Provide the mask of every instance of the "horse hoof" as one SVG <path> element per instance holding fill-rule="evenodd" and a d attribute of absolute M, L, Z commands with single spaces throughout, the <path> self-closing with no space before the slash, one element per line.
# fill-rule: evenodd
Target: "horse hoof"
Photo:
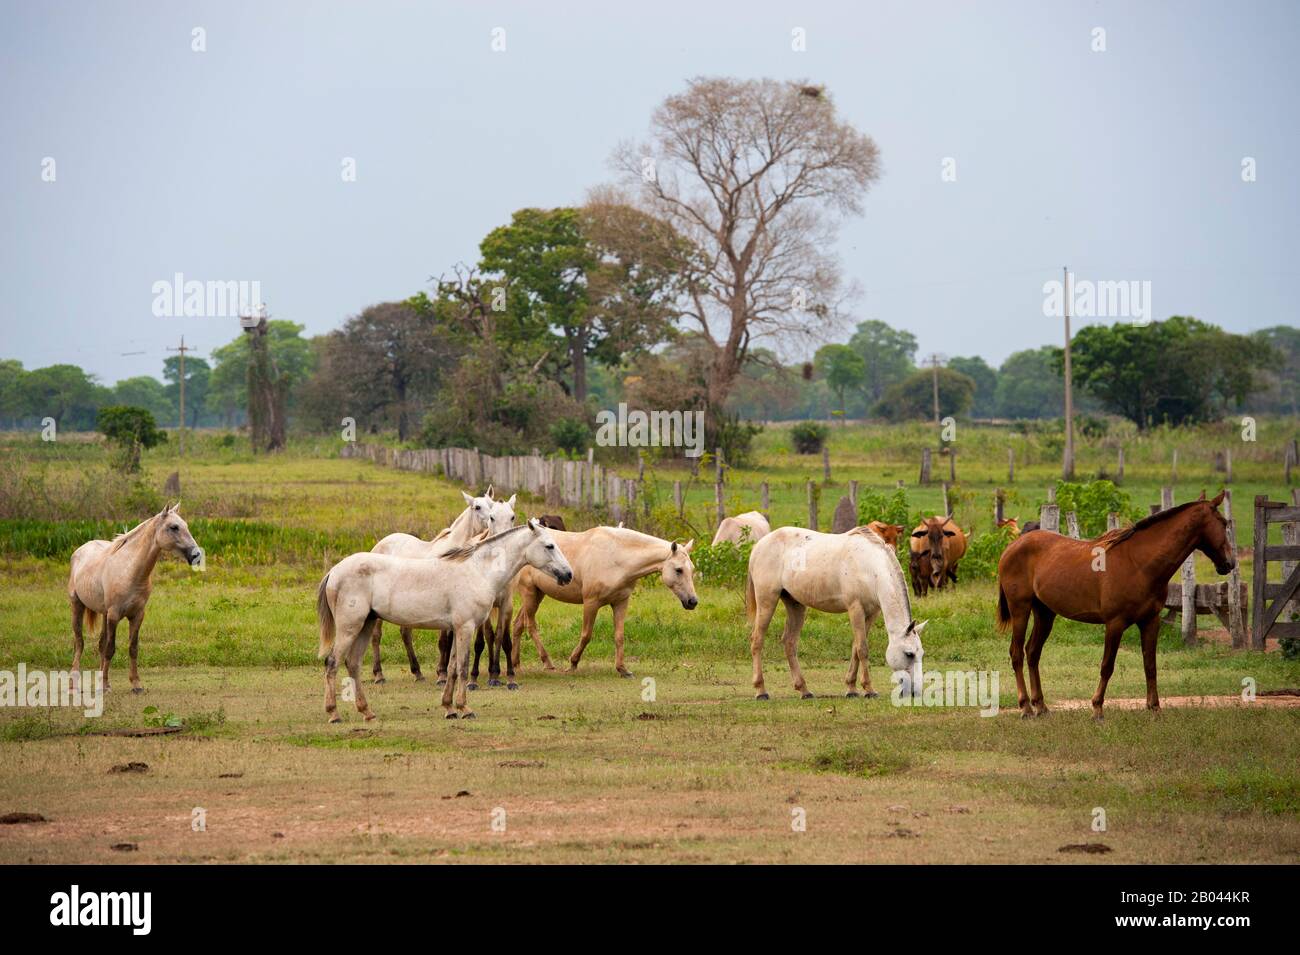
<path fill-rule="evenodd" d="M 437 678 L 435 685 L 439 687 L 445 686 L 446 682 L 446 678 Z"/>
<path fill-rule="evenodd" d="M 132 688 L 131 692 L 134 694 L 142 694 L 144 691 L 143 687 L 137 686 Z"/>
<path fill-rule="evenodd" d="M 467 686 L 468 689 L 472 691 L 478 689 L 478 684 L 475 682 L 470 682 Z"/>
<path fill-rule="evenodd" d="M 871 699 L 875 699 L 879 697 L 879 693 L 873 690 L 873 691 L 866 692 L 863 694 L 864 698 Z"/>
<path fill-rule="evenodd" d="M 374 677 L 374 684 L 377 685 L 386 684 L 386 678 L 381 675 Z"/>
<path fill-rule="evenodd" d="M 330 724 L 336 724 L 341 722 L 341 717 L 337 715 L 332 715 L 328 717 L 327 722 Z"/>
<path fill-rule="evenodd" d="M 476 714 L 472 711 L 467 711 L 462 714 L 461 718 L 467 720 L 472 719 L 476 719 Z"/>
<path fill-rule="evenodd" d="M 376 714 L 368 711 L 362 714 L 364 718 L 367 722 L 374 720 L 376 718 Z"/>
<path fill-rule="evenodd" d="M 630 678 L 635 675 L 629 671 L 623 670 L 618 671 L 620 676 L 626 678 Z"/>
<path fill-rule="evenodd" d="M 459 715 L 454 711 L 448 711 L 445 715 L 445 719 L 451 720 L 458 719 Z"/>
<path fill-rule="evenodd" d="M 845 698 L 858 698 L 860 694 L 855 691 L 851 690 L 845 693 Z"/>
<path fill-rule="evenodd" d="M 1031 719 L 1033 715 L 1031 711 L 1027 710 L 1021 710 L 1021 719 L 1026 720 Z"/>
<path fill-rule="evenodd" d="M 769 693 L 764 692 L 756 695 L 755 700 L 766 701 L 770 699 Z"/>
<path fill-rule="evenodd" d="M 815 698 L 815 695 L 811 692 L 806 691 L 802 694 L 801 698 L 806 700 Z"/>
<path fill-rule="evenodd" d="M 488 687 L 499 687 L 502 685 L 500 679 L 493 678 L 488 681 Z"/>
<path fill-rule="evenodd" d="M 418 671 L 413 674 L 415 681 L 419 682 L 423 682 L 426 678 Z"/>
<path fill-rule="evenodd" d="M 519 686 L 517 683 L 511 682 L 507 684 L 507 690 L 518 690 Z"/>

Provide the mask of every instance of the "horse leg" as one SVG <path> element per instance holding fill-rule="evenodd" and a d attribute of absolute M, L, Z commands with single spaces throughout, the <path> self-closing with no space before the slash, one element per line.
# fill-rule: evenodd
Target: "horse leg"
<path fill-rule="evenodd" d="M 85 606 L 74 594 L 70 599 L 72 618 L 72 624 L 74 643 L 74 652 L 71 669 L 72 679 L 80 683 L 80 675 L 81 659 L 84 647 L 84 638 L 83 633 Z"/>
<path fill-rule="evenodd" d="M 1140 624 L 1141 641 L 1145 674 L 1147 686 L 1147 708 L 1155 712 L 1160 712 L 1160 703 L 1157 689 L 1156 662 L 1156 649 L 1160 627 L 1159 615 L 1157 614 Z"/>
<path fill-rule="evenodd" d="M 375 715 L 369 708 L 362 686 L 360 674 L 361 666 L 367 644 L 366 635 L 366 627 L 364 624 L 361 630 L 340 652 L 354 685 L 356 707 L 366 721 L 374 720 Z"/>
<path fill-rule="evenodd" d="M 378 621 L 371 631 L 370 640 L 372 655 L 372 676 L 376 684 L 384 684 L 386 680 L 382 671 L 380 646 L 382 631 L 382 622 Z"/>
<path fill-rule="evenodd" d="M 324 700 L 328 723 L 334 723 L 341 722 L 337 710 L 336 687 L 337 661 L 337 640 L 335 647 L 329 652 L 324 661 L 325 696 Z"/>
<path fill-rule="evenodd" d="M 1024 673 L 1024 654 L 1025 636 L 1029 621 L 1029 609 L 1016 608 L 1011 610 L 1012 633 L 1009 652 L 1018 690 L 1018 705 L 1021 711 L 1022 718 L 1029 718 L 1032 714 Z"/>
<path fill-rule="evenodd" d="M 453 666 L 454 678 L 449 675 L 448 688 L 455 682 L 454 702 L 455 710 L 447 709 L 447 718 L 472 719 L 475 715 L 468 705 L 467 678 L 470 662 L 471 647 L 476 629 L 475 625 L 472 621 L 463 623 L 456 629 Z M 444 690 L 444 706 L 452 702 Z"/>
<path fill-rule="evenodd" d="M 115 638 L 117 628 L 120 618 L 114 616 L 111 610 L 105 616 L 104 627 L 100 642 L 100 667 L 102 675 L 103 688 L 106 692 L 109 688 L 109 671 L 112 658 L 115 653 Z"/>
<path fill-rule="evenodd" d="M 410 670 L 417 682 L 424 680 L 418 660 L 416 656 L 413 641 L 413 630 L 408 627 L 401 627 L 400 632 L 408 658 Z M 376 622 L 373 640 L 376 651 L 376 662 L 379 658 L 377 653 L 380 623 Z"/>
<path fill-rule="evenodd" d="M 570 671 L 575 671 L 582 656 L 593 635 L 595 621 L 600 605 L 594 601 L 584 601 L 580 639 L 569 659 L 570 665 Z"/>
<path fill-rule="evenodd" d="M 536 613 L 542 599 L 539 591 L 525 591 L 522 596 L 520 612 L 516 618 L 514 630 L 514 644 L 515 666 L 518 667 L 522 642 L 520 638 L 524 628 L 526 626 L 533 641 L 543 668 L 552 671 L 556 669 L 548 655 L 541 639 L 536 617 Z"/>
<path fill-rule="evenodd" d="M 848 616 L 854 636 L 849 667 L 846 682 L 847 688 L 846 697 L 855 697 L 859 695 L 854 685 L 860 668 L 861 674 L 862 695 L 868 698 L 874 698 L 878 696 L 871 683 L 869 658 L 869 633 L 874 621 L 874 616 L 868 616 L 859 604 L 849 608 Z"/>
<path fill-rule="evenodd" d="M 503 612 L 501 607 L 498 603 L 493 609 L 496 615 L 495 622 L 491 613 L 485 622 L 483 628 L 487 641 L 489 681 L 489 686 L 498 687 L 502 685 L 500 678 L 501 671 L 500 656 L 502 642 L 499 632 L 502 628 L 501 621 L 508 618 L 508 609 L 503 619 Z"/>
<path fill-rule="evenodd" d="M 1048 711 L 1044 703 L 1038 664 L 1043 647 L 1051 631 L 1056 614 L 1038 600 L 1033 603 L 1034 626 L 1028 643 L 1027 656 L 1029 675 L 1030 705 L 1035 715 L 1046 715 Z"/>
<path fill-rule="evenodd" d="M 624 661 L 624 624 L 630 598 L 626 598 L 612 606 L 614 629 L 615 659 L 616 670 L 622 677 L 632 677 L 633 675 L 626 667 Z"/>
<path fill-rule="evenodd" d="M 501 651 L 504 655 L 506 666 L 506 683 L 507 689 L 512 690 L 519 689 L 515 676 L 515 665 L 513 659 L 513 647 L 511 637 L 511 612 L 513 608 L 513 600 L 507 596 L 498 607 L 497 620 L 496 640 L 494 652 Z M 496 664 L 498 675 L 500 671 L 499 664 Z"/>
<path fill-rule="evenodd" d="M 769 700 L 769 695 L 765 690 L 761 659 L 762 650 L 765 634 L 775 610 L 775 598 L 765 605 L 762 598 L 756 595 L 756 602 L 754 622 L 751 631 L 751 652 L 753 663 L 753 673 L 752 684 L 756 691 L 756 700 Z"/>
<path fill-rule="evenodd" d="M 804 700 L 813 698 L 814 694 L 809 691 L 799 665 L 797 653 L 798 642 L 806 615 L 806 609 L 803 605 L 787 598 L 784 602 L 786 613 L 786 617 L 782 637 L 783 644 L 792 676 L 794 688 Z"/>
<path fill-rule="evenodd" d="M 485 647 L 484 624 L 479 624 L 475 629 L 475 636 L 473 648 L 473 662 L 468 685 L 468 690 L 477 690 L 481 655 Z"/>
<path fill-rule="evenodd" d="M 139 632 L 143 621 L 144 611 L 142 610 L 133 618 L 129 618 L 129 677 L 133 693 L 142 693 L 143 689 L 139 677 L 137 663 L 139 643 Z"/>
<path fill-rule="evenodd" d="M 436 685 L 443 686 L 449 682 L 449 663 L 452 647 L 453 636 L 452 631 L 439 631 L 439 662 L 436 675 Z"/>
<path fill-rule="evenodd" d="M 1122 620 L 1106 622 L 1104 650 L 1100 670 L 1100 680 L 1097 690 L 1092 699 L 1092 703 L 1095 721 L 1104 719 L 1103 707 L 1106 688 L 1114 669 L 1115 659 L 1122 635 L 1127 626 L 1127 622 Z"/>

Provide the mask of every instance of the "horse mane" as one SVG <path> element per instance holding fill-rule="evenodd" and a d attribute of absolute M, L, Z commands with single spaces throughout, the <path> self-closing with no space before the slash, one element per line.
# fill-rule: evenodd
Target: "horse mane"
<path fill-rule="evenodd" d="M 868 525 L 862 525 L 851 529 L 844 533 L 852 535 L 857 535 L 892 552 L 893 548 L 877 533 Z"/>
<path fill-rule="evenodd" d="M 115 535 L 111 542 L 111 546 L 108 553 L 114 553 L 120 550 L 130 541 L 134 540 L 137 535 L 142 531 L 142 529 L 156 521 L 160 515 L 154 515 L 141 522 L 133 528 L 127 531 Z"/>
<path fill-rule="evenodd" d="M 523 530 L 530 529 L 526 524 L 513 527 L 489 537 L 481 535 L 467 544 L 452 549 L 438 556 L 442 559 L 457 562 L 464 561 L 480 548 Z"/>
<path fill-rule="evenodd" d="M 1137 532 L 1156 525 L 1205 501 L 1190 501 L 1145 517 L 1123 528 L 1109 531 L 1094 539 L 1094 543 L 1100 544 L 1108 549 L 1128 539 Z"/>

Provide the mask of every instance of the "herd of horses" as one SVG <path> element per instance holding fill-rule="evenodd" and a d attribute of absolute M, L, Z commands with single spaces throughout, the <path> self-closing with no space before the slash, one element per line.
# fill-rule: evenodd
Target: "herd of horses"
<path fill-rule="evenodd" d="M 466 690 L 476 689 L 482 650 L 488 648 L 490 686 L 500 686 L 500 657 L 505 655 L 507 687 L 515 690 L 522 634 L 527 629 L 544 669 L 555 670 L 537 627 L 537 610 L 545 597 L 583 607 L 580 639 L 567 661 L 575 670 L 591 638 L 598 610 L 609 605 L 614 621 L 615 670 L 625 677 L 624 623 L 636 582 L 656 574 L 687 611 L 698 606 L 691 553 L 695 542 L 677 543 L 617 525 L 569 532 L 555 515 L 515 524 L 515 497 L 495 501 L 491 487 L 481 498 L 462 492 L 467 507 L 432 541 L 398 533 L 336 563 L 318 584 L 319 655 L 325 666 L 325 708 L 329 722 L 339 722 L 335 679 L 341 662 L 351 678 L 357 709 L 366 720 L 375 718 L 362 687 L 360 667 L 367 645 L 372 649 L 374 680 L 384 682 L 379 652 L 383 621 L 399 626 L 413 676 L 423 679 L 412 638 L 415 630 L 440 631 L 438 679 L 446 718 L 473 718 Z M 1010 651 L 1022 717 L 1046 714 L 1039 668 L 1041 652 L 1057 616 L 1105 627 L 1100 682 L 1092 700 L 1095 719 L 1100 718 L 1121 635 L 1132 625 L 1139 628 L 1150 710 L 1159 710 L 1155 650 L 1169 579 L 1193 552 L 1200 551 L 1225 575 L 1235 564 L 1219 493 L 1163 511 L 1092 540 L 1079 540 L 1006 520 L 1014 537 L 999 559 L 996 627 L 1011 634 Z M 762 644 L 778 603 L 787 611 L 782 639 L 796 693 L 811 699 L 796 653 L 807 608 L 848 616 L 853 637 L 844 695 L 873 697 L 867 639 L 875 618 L 882 617 L 887 639 L 885 661 L 903 695 L 921 696 L 924 621 L 915 621 L 897 550 L 902 525 L 874 522 L 835 535 L 793 526 L 771 529 L 764 515 L 749 511 L 720 521 L 713 543 L 752 541 L 744 594 L 756 699 L 768 700 L 762 669 Z M 79 681 L 84 630 L 99 627 L 99 666 L 106 691 L 119 621 L 129 621 L 130 682 L 134 693 L 142 690 L 137 667 L 139 636 L 156 563 L 166 553 L 199 565 L 204 556 L 174 504 L 110 541 L 91 540 L 73 552 L 68 587 L 74 640 L 73 677 Z M 925 518 L 907 539 L 912 594 L 954 586 L 968 537 L 949 515 Z"/>

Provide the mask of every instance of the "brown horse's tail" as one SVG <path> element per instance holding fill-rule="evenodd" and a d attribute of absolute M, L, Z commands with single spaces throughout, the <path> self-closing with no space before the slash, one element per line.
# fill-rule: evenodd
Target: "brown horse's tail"
<path fill-rule="evenodd" d="M 329 655 L 333 648 L 335 637 L 335 620 L 327 598 L 326 589 L 329 577 L 328 573 L 319 584 L 316 606 L 320 632 L 320 643 L 318 651 L 318 658 L 323 659 Z"/>
<path fill-rule="evenodd" d="M 747 572 L 745 595 L 745 603 L 746 615 L 748 622 L 752 625 L 754 621 L 756 613 L 756 596 L 754 584 L 752 577 L 752 572 Z"/>
<path fill-rule="evenodd" d="M 998 593 L 998 601 L 996 617 L 996 629 L 1000 632 L 1006 632 L 1011 624 L 1011 617 L 1005 592 L 999 580 Z"/>
<path fill-rule="evenodd" d="M 94 635 L 99 617 L 99 615 L 88 607 L 83 607 L 83 633 Z"/>

